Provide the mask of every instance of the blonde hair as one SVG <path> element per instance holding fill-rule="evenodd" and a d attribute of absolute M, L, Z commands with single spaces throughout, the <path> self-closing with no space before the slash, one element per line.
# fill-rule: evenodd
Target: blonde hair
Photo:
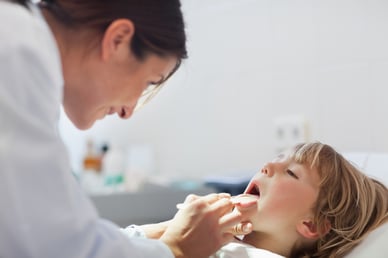
<path fill-rule="evenodd" d="M 328 233 L 321 233 L 321 236 L 314 247 L 308 250 L 300 251 L 294 250 L 291 257 L 343 257 L 353 248 L 358 244 L 374 229 L 388 221 L 388 189 L 380 182 L 367 176 L 358 169 L 332 148 L 328 145 L 317 142 L 297 145 L 289 157 L 297 162 L 317 169 L 321 180 L 319 194 L 313 210 L 315 214 L 314 222 L 318 229 L 324 229 L 329 221 L 331 227 Z"/>

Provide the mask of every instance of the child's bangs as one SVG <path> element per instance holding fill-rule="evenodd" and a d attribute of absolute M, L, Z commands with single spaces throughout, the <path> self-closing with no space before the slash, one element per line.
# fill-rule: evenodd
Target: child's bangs
<path fill-rule="evenodd" d="M 324 145 L 320 143 L 308 143 L 306 144 L 300 144 L 296 146 L 295 147 L 292 153 L 290 154 L 290 158 L 296 162 L 304 165 L 308 165 L 310 168 L 315 167 L 319 167 L 320 163 L 320 158 L 319 160 L 320 153 Z"/>
<path fill-rule="evenodd" d="M 316 168 L 319 175 L 321 179 L 321 185 L 331 184 L 333 180 L 336 180 L 338 168 L 338 155 L 335 150 L 331 147 L 327 145 L 323 144 L 319 142 L 314 142 L 312 143 L 300 144 L 296 146 L 290 154 L 290 158 L 296 162 L 304 165 L 311 168 Z"/>

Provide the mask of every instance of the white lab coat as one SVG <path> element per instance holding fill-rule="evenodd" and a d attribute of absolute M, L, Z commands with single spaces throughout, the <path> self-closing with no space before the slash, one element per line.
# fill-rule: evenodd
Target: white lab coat
<path fill-rule="evenodd" d="M 284 258 L 284 257 L 274 253 L 267 250 L 261 249 L 255 247 L 239 241 L 234 241 L 224 246 L 213 255 L 208 258 Z"/>
<path fill-rule="evenodd" d="M 31 6 L 31 12 L 21 6 L 0 0 L 0 207 L 0 258 L 24 258 L 28 257 L 43 258 L 90 258 L 153 257 L 151 258 L 174 257 L 168 247 L 160 241 L 137 238 L 128 238 L 114 224 L 99 218 L 91 202 L 81 189 L 71 173 L 67 152 L 58 134 L 57 125 L 62 97 L 63 83 L 59 53 L 53 37 L 39 10 L 35 6 Z"/>

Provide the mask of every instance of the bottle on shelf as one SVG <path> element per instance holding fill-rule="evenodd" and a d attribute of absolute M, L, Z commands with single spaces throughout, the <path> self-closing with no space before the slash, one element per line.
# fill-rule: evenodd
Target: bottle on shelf
<path fill-rule="evenodd" d="M 89 171 L 97 173 L 100 173 L 101 171 L 101 157 L 95 152 L 95 148 L 94 143 L 92 139 L 88 139 L 87 142 L 87 147 L 85 155 L 83 159 L 83 168 L 84 172 L 89 172 Z"/>

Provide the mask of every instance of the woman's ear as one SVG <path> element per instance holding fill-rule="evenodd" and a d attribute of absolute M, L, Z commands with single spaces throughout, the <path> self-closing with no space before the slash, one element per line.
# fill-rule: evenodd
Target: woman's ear
<path fill-rule="evenodd" d="M 304 238 L 312 240 L 315 240 L 329 232 L 331 228 L 330 222 L 327 219 L 325 222 L 320 228 L 310 220 L 304 220 L 297 224 L 297 230 Z"/>
<path fill-rule="evenodd" d="M 125 19 L 117 19 L 111 23 L 105 31 L 102 39 L 101 46 L 101 58 L 105 61 L 113 57 L 123 58 L 127 58 L 128 54 L 130 50 L 130 43 L 135 33 L 135 27 L 132 21 Z"/>

